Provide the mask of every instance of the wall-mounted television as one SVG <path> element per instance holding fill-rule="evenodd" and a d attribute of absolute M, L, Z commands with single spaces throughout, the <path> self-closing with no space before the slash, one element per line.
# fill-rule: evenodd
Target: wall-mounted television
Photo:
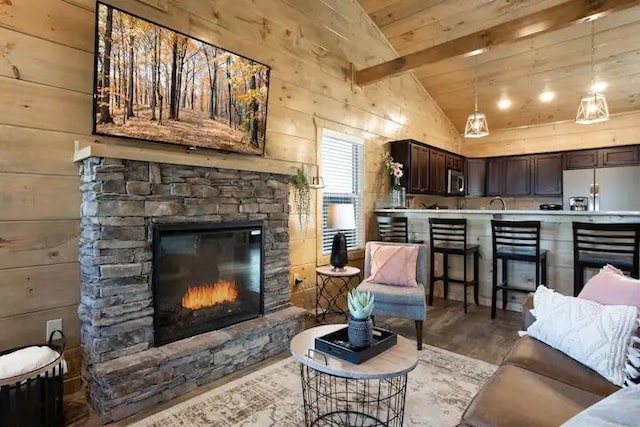
<path fill-rule="evenodd" d="M 119 9 L 97 2 L 95 44 L 93 134 L 104 135 L 259 155 L 264 155 L 269 79 L 269 66 L 140 18 Z"/>

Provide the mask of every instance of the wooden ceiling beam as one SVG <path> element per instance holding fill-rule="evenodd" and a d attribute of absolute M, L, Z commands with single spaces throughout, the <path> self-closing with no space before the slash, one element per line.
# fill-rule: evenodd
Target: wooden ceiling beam
<path fill-rule="evenodd" d="M 484 51 L 505 44 L 558 30 L 577 23 L 583 22 L 590 17 L 601 17 L 613 12 L 640 5 L 640 0 L 570 0 L 559 5 L 456 39 L 403 56 L 390 61 L 355 71 L 353 78 L 355 83 L 362 86 L 389 77 L 407 72 L 417 68 L 453 57 L 463 55 L 468 55 L 479 50 Z"/>

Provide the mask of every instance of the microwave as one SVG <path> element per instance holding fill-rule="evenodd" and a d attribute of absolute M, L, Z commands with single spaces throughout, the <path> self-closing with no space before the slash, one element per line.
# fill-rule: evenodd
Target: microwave
<path fill-rule="evenodd" d="M 464 174 L 460 171 L 453 170 L 451 169 L 447 169 L 447 188 L 446 195 L 465 195 L 465 183 Z"/>

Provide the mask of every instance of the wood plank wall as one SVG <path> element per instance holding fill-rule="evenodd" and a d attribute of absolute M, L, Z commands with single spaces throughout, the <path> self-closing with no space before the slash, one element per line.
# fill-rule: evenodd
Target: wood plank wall
<path fill-rule="evenodd" d="M 67 355 L 72 365 L 66 391 L 73 391 L 79 387 L 79 324 L 76 311 L 79 300 L 79 270 L 76 262 L 80 195 L 76 165 L 72 164 L 73 140 L 91 140 L 91 127 L 95 0 L 14 0 L 0 2 L 0 94 L 0 275 L 0 349 L 44 341 L 46 320 L 62 318 L 70 349 Z M 434 102 L 409 74 L 360 89 L 352 87 L 348 77 L 352 62 L 358 68 L 393 58 L 395 54 L 355 0 L 304 1 L 300 0 L 143 0 L 113 0 L 109 3 L 150 20 L 266 63 L 272 67 L 268 115 L 266 157 L 297 162 L 312 170 L 316 162 L 316 117 L 340 130 L 351 130 L 366 136 L 366 188 L 369 225 L 375 200 L 384 195 L 385 180 L 380 180 L 380 159 L 386 140 L 411 137 L 459 153 L 459 135 Z M 304 283 L 292 287 L 292 300 L 297 304 L 313 307 L 317 243 L 316 226 L 300 231 L 293 215 L 291 219 L 291 275 L 300 274 Z M 17 79 L 13 66 L 20 72 Z"/>
<path fill-rule="evenodd" d="M 468 157 L 485 157 L 507 155 L 526 154 L 614 146 L 640 144 L 640 111 L 616 115 L 612 115 L 609 121 L 598 124 L 582 125 L 571 122 L 561 122 L 535 126 L 492 131 L 488 137 L 474 140 L 468 139 L 462 143 L 462 154 Z"/>

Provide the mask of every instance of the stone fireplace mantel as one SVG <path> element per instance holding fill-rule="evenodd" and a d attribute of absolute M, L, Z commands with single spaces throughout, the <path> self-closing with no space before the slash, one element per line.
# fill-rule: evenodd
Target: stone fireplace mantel
<path fill-rule="evenodd" d="M 78 310 L 81 323 L 81 345 L 83 364 L 83 379 L 87 385 L 88 399 L 106 422 L 119 420 L 162 401 L 166 401 L 232 372 L 286 350 L 293 335 L 302 328 L 304 310 L 291 306 L 289 300 L 288 175 L 281 173 L 260 172 L 91 156 L 80 162 L 82 200 L 80 244 L 81 302 Z M 160 346 L 154 344 L 154 307 L 152 299 L 153 255 L 153 232 L 155 224 L 214 223 L 229 223 L 259 220 L 263 226 L 264 315 L 223 328 Z"/>

